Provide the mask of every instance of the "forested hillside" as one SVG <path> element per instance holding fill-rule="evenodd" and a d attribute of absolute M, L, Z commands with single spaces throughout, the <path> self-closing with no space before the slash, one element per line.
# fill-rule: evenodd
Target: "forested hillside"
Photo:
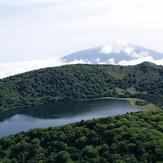
<path fill-rule="evenodd" d="M 119 163 L 135 163 L 140 162 L 147 163 L 152 162 L 150 163 L 163 162 L 163 111 L 158 112 L 142 112 L 132 113 L 120 116 L 112 117 L 104 119 L 90 120 L 85 122 L 83 121 L 74 124 L 56 128 L 41 129 L 33 130 L 13 136 L 6 137 L 0 140 L 0 162 L 5 163 L 28 163 L 26 162 L 35 163 L 85 163 L 106 163 L 110 162 Z"/>
<path fill-rule="evenodd" d="M 146 163 L 150 162 L 154 163 L 163 161 L 163 110 L 147 111 L 134 113 L 130 113 L 123 115 L 114 117 L 90 120 L 85 122 L 83 121 L 77 123 L 55 128 L 40 129 L 36 129 L 0 139 L 0 162 L 5 163 L 64 163 L 106 163 L 110 162 L 125 163 L 134 163 L 141 162 Z M 10 110 L 16 107 L 27 105 L 35 105 L 43 103 L 67 100 L 93 99 L 110 96 L 115 97 L 139 97 L 147 101 L 137 101 L 139 106 L 145 103 L 151 102 L 162 107 L 163 103 L 163 67 L 146 62 L 139 65 L 131 66 L 95 65 L 70 65 L 52 68 L 47 68 L 29 72 L 0 80 L 0 107 L 1 111 Z"/>
<path fill-rule="evenodd" d="M 69 65 L 58 67 L 42 69 L 25 73 L 4 79 L 0 80 L 0 110 L 2 111 L 25 105 L 27 105 L 57 101 L 60 100 L 71 100 L 90 99 L 110 96 L 115 97 L 138 97 L 146 100 L 152 102 L 159 104 L 163 104 L 163 67 L 152 64 L 152 63 L 145 62 L 141 64 L 134 66 L 124 66 L 126 67 L 115 65 Z"/>

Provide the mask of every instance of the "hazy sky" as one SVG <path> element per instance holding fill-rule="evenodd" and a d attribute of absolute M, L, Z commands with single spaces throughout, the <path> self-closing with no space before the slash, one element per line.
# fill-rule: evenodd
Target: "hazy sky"
<path fill-rule="evenodd" d="M 0 0 L 0 62 L 25 60 L 30 59 L 53 58 L 59 57 L 71 52 L 95 46 L 106 43 L 109 39 L 118 39 L 134 43 L 163 52 L 163 0 L 89 0 Z"/>
<path fill-rule="evenodd" d="M 24 61 L 25 63 L 29 60 L 54 59 L 73 52 L 103 44 L 110 40 L 115 39 L 144 46 L 148 48 L 163 52 L 163 0 L 0 0 L 0 74 L 2 70 L 8 62 L 17 62 Z"/>

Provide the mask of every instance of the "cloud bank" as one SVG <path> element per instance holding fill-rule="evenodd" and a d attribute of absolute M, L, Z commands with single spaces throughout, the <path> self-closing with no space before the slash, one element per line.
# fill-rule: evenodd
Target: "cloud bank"
<path fill-rule="evenodd" d="M 0 66 L 0 78 L 3 78 L 17 74 L 29 71 L 38 69 L 48 67 L 58 66 L 63 65 L 63 62 L 61 60 L 57 59 L 43 59 L 41 60 L 24 61 L 23 61 L 7 63 L 1 63 Z"/>
<path fill-rule="evenodd" d="M 140 45 L 160 51 L 163 51 L 162 41 L 163 43 L 163 23 L 162 19 L 163 11 L 163 1 L 161 0 L 109 0 L 0 0 L 0 62 L 9 62 L 25 60 L 31 60 L 43 58 L 48 58 L 59 57 L 83 49 L 94 47 L 108 41 L 109 40 L 118 38 L 125 41 Z"/>
<path fill-rule="evenodd" d="M 88 60 L 80 59 L 81 60 L 76 59 L 73 61 L 68 63 L 64 62 L 59 59 L 44 59 L 40 60 L 24 61 L 17 62 L 5 63 L 1 63 L 0 66 L 0 79 L 3 78 L 21 73 L 28 72 L 26 71 L 36 70 L 42 68 L 59 66 L 69 64 L 91 64 L 93 63 Z M 163 59 L 157 60 L 153 59 L 153 57 L 149 56 L 144 56 L 146 57 L 135 58 L 137 59 L 126 60 L 122 60 L 118 63 L 115 63 L 115 62 L 114 58 L 111 58 L 106 61 L 107 62 L 101 62 L 98 58 L 96 61 L 97 64 L 104 64 L 121 65 L 126 66 L 130 65 L 134 65 L 139 64 L 145 61 L 148 61 L 154 63 L 158 65 L 162 65 L 163 67 Z"/>
<path fill-rule="evenodd" d="M 138 59 L 126 60 L 121 60 L 120 62 L 116 63 L 115 62 L 114 58 L 109 59 L 105 62 L 102 62 L 97 60 L 96 64 L 106 64 L 119 65 L 126 66 L 139 64 L 143 62 L 151 62 L 158 65 L 162 65 L 163 67 L 163 59 L 157 60 L 153 59 L 153 57 L 149 56 L 150 57 L 136 58 Z M 77 60 L 77 59 L 71 62 L 67 63 L 64 64 L 91 64 L 93 63 L 88 60 L 83 59 Z"/>
<path fill-rule="evenodd" d="M 162 44 L 163 40 L 163 23 L 162 19 L 163 11 L 163 0 L 103 0 L 0 0 L 0 78 L 39 68 L 64 64 L 54 59 L 45 59 L 48 58 L 59 58 L 66 54 L 100 45 L 109 40 L 118 38 L 118 39 L 136 44 L 162 52 L 163 52 L 163 48 Z M 125 51 L 128 55 L 132 55 L 132 60 L 129 61 L 125 60 L 120 61 L 120 64 L 135 64 L 147 60 L 158 64 L 162 64 L 162 60 L 156 60 L 150 57 L 146 53 L 142 53 L 140 59 L 140 54 L 133 53 L 134 49 L 126 48 Z M 118 52 L 121 47 L 105 46 L 101 51 L 107 55 L 110 52 Z M 90 63 L 86 60 L 74 60 L 73 63 Z M 110 58 L 106 63 L 116 64 L 114 58 Z M 97 63 L 101 63 L 97 57 Z"/>
<path fill-rule="evenodd" d="M 128 66 L 129 65 L 134 65 L 139 64 L 146 61 L 151 62 L 158 65 L 162 65 L 163 67 L 163 59 L 159 60 L 156 60 L 149 56 L 150 57 L 145 57 L 131 60 L 127 61 L 128 60 L 123 60 L 118 63 L 120 65 Z"/>

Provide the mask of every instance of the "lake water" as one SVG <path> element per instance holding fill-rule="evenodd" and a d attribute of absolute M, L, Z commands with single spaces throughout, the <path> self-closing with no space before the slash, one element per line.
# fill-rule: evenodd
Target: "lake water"
<path fill-rule="evenodd" d="M 31 107 L 19 109 L 20 110 L 5 113 L 0 115 L 0 137 L 6 136 L 11 134 L 15 134 L 22 131 L 26 131 L 30 129 L 37 128 L 42 128 L 59 126 L 64 125 L 69 123 L 78 122 L 78 121 L 104 117 L 117 115 L 124 114 L 128 112 L 133 112 L 142 110 L 142 109 L 131 106 L 128 101 L 122 100 L 96 100 L 92 101 L 86 101 L 74 102 L 66 103 L 48 104 L 40 105 L 36 107 Z"/>

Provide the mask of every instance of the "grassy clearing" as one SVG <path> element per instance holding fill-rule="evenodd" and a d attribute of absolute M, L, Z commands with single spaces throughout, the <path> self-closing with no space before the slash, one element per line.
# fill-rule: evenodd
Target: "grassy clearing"
<path fill-rule="evenodd" d="M 146 102 L 144 100 L 135 98 L 128 98 L 128 100 L 129 100 L 131 105 L 136 107 L 140 107 L 144 109 L 144 111 L 155 111 L 160 109 L 155 105 L 151 103 L 148 103 L 144 105 L 140 105 L 142 106 L 136 104 L 137 100 L 138 101 Z"/>
<path fill-rule="evenodd" d="M 124 98 L 110 97 L 105 97 L 103 98 L 98 98 L 99 100 L 102 99 L 106 99 L 121 100 L 126 100 L 130 102 L 130 106 L 131 105 L 135 107 L 143 108 L 145 112 L 146 111 L 158 111 L 159 109 L 160 108 L 155 105 L 151 103 L 148 103 L 144 105 L 140 105 L 142 106 L 135 104 L 139 101 L 140 102 L 145 102 L 145 100 L 136 98 Z"/>

